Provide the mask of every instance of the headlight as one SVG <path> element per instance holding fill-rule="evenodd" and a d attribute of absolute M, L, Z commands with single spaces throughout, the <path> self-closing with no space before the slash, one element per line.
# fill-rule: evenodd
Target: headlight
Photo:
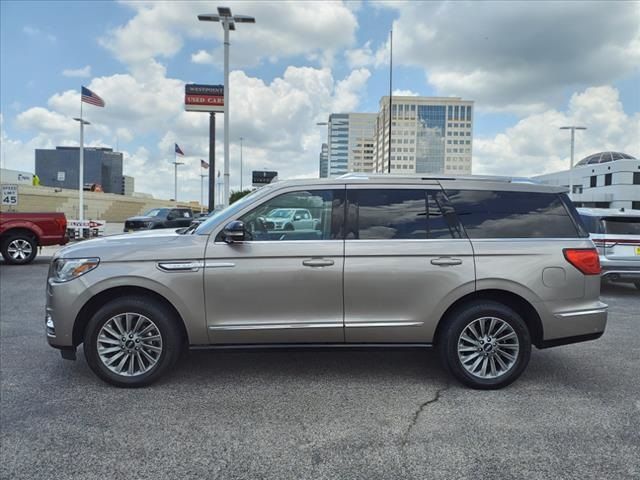
<path fill-rule="evenodd" d="M 61 258 L 54 261 L 52 276 L 55 281 L 62 282 L 69 281 L 82 275 L 96 268 L 99 263 L 99 258 L 66 259 Z"/>

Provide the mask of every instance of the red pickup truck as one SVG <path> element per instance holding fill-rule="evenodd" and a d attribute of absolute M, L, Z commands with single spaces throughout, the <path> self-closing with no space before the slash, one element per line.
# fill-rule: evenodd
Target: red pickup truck
<path fill-rule="evenodd" d="M 27 264 L 33 261 L 37 254 L 37 248 L 42 246 L 57 245 L 63 245 L 68 242 L 67 229 L 67 221 L 64 213 L 4 213 L 0 214 L 0 252 L 8 264 Z"/>

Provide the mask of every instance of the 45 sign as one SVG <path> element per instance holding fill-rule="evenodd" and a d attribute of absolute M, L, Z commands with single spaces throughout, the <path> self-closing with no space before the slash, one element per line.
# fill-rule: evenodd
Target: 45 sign
<path fill-rule="evenodd" d="M 18 184 L 2 184 L 1 189 L 1 193 L 2 205 L 17 206 L 18 202 Z"/>

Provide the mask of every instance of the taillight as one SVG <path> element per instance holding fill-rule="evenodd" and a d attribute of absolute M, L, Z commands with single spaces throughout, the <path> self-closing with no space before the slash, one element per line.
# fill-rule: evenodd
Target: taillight
<path fill-rule="evenodd" d="M 569 249 L 571 248 L 562 250 L 567 261 L 570 263 L 585 275 L 599 275 L 601 272 L 599 257 L 597 250 L 592 248 L 580 249 Z"/>
<path fill-rule="evenodd" d="M 58 218 L 60 217 L 55 217 L 54 219 L 57 224 L 62 231 L 64 232 L 66 231 L 67 223 L 66 217 Z"/>

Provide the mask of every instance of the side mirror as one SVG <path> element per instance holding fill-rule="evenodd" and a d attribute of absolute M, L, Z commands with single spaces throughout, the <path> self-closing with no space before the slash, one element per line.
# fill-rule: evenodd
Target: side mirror
<path fill-rule="evenodd" d="M 238 220 L 234 220 L 226 224 L 222 232 L 223 238 L 226 243 L 243 242 L 245 239 L 245 227 L 243 222 Z"/>
<path fill-rule="evenodd" d="M 303 218 L 302 217 L 301 215 L 297 215 L 295 216 L 294 217 L 294 221 L 299 221 Z"/>

